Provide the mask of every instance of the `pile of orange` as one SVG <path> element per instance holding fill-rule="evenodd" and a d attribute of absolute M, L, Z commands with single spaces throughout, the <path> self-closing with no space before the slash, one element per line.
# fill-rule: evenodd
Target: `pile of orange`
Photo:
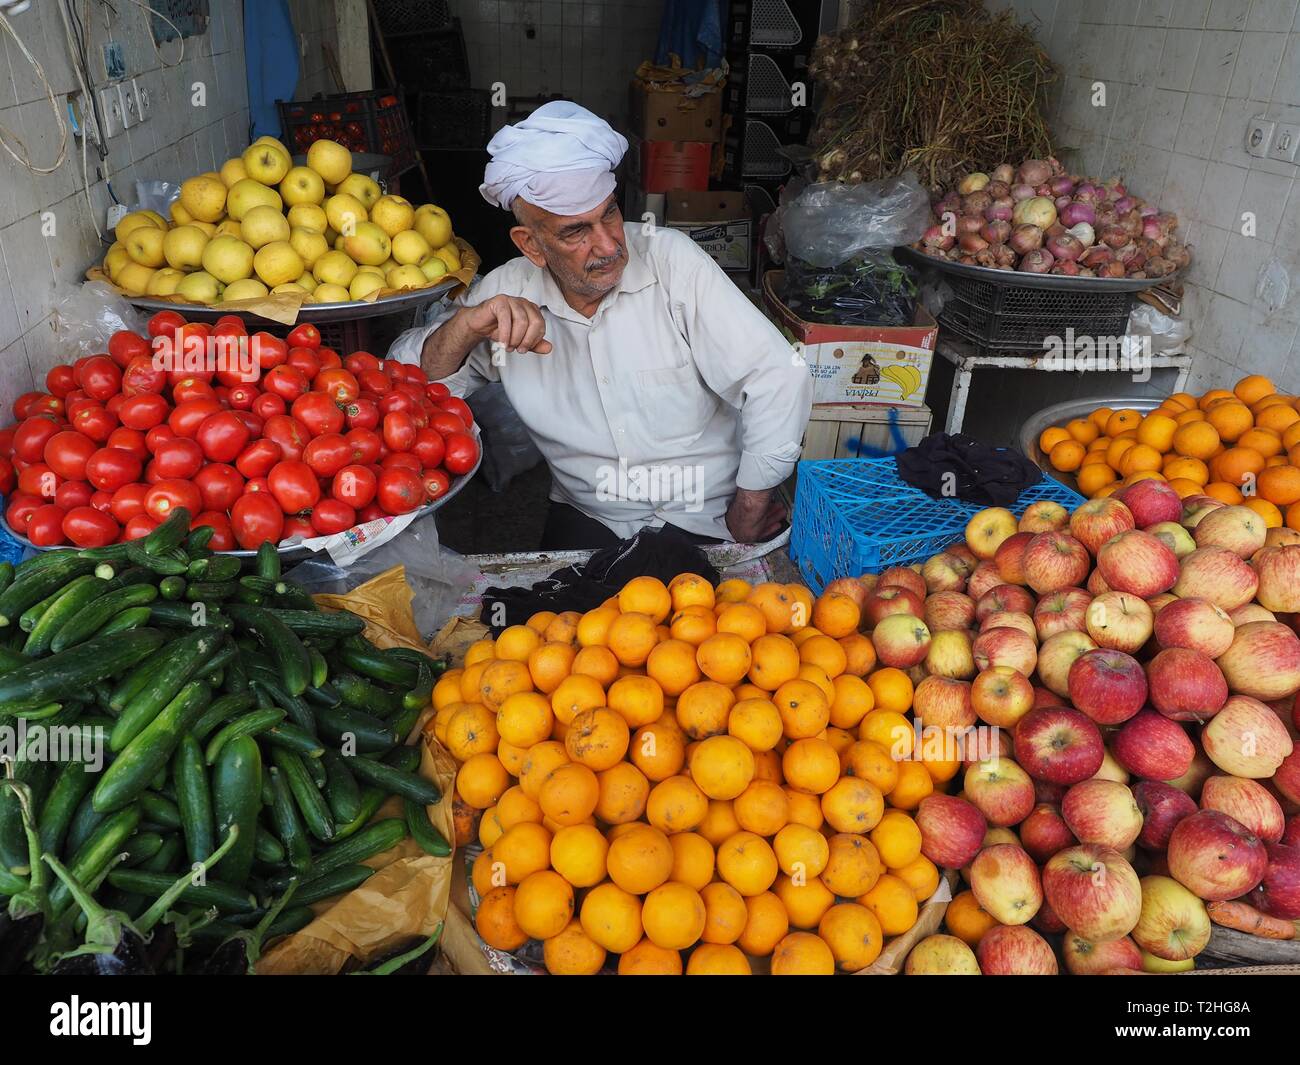
<path fill-rule="evenodd" d="M 432 696 L 436 712 L 426 726 L 457 760 L 458 842 L 477 836 L 484 849 L 473 865 L 477 932 L 491 947 L 511 952 L 539 939 L 547 969 L 556 974 L 595 973 L 615 954 L 619 973 L 750 974 L 759 958 L 773 974 L 855 971 L 871 965 L 888 939 L 909 930 L 940 882 L 939 869 L 921 854 L 921 834 L 910 812 L 957 773 L 961 763 L 913 760 L 912 681 L 899 669 L 878 668 L 871 639 L 859 632 L 861 599 L 836 592 L 815 599 L 803 586 L 728 580 L 715 587 L 698 575 L 682 573 L 668 584 L 641 576 L 589 613 L 539 614 L 467 649 L 463 666 L 442 675 Z"/>
<path fill-rule="evenodd" d="M 1214 388 L 1197 397 L 1185 392 L 1172 395 L 1145 416 L 1136 410 L 1099 408 L 1086 417 L 1044 430 L 1038 444 L 1056 470 L 1075 474 L 1081 493 L 1093 498 L 1105 496 L 1142 478 L 1165 479 L 1183 498 L 1202 493 L 1228 504 L 1243 504 L 1259 512 L 1269 527 L 1300 529 L 1300 397 L 1279 395 L 1272 381 L 1261 375 L 1250 375 L 1239 380 L 1232 391 Z"/>

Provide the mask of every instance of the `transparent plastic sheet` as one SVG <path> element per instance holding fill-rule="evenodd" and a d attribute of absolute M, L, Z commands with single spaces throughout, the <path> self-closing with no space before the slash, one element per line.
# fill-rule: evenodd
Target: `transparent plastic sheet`
<path fill-rule="evenodd" d="M 845 325 L 878 325 L 899 326 L 911 324 L 914 320 L 918 290 L 913 271 L 897 262 L 888 249 L 867 249 L 832 267 L 815 266 L 793 255 L 786 261 L 784 277 L 784 300 L 787 307 L 803 321 Z"/>
<path fill-rule="evenodd" d="M 493 382 L 475 392 L 468 400 L 476 422 L 482 433 L 483 457 L 481 472 L 493 492 L 502 492 L 515 477 L 532 468 L 542 461 L 542 456 L 508 398 L 500 382 Z"/>
<path fill-rule="evenodd" d="M 913 172 L 908 171 L 898 176 L 855 185 L 830 182 L 814 183 L 780 209 L 780 223 L 788 255 L 819 267 L 835 266 L 857 255 L 865 248 L 887 248 L 910 244 L 922 237 L 930 222 L 930 199 Z"/>
<path fill-rule="evenodd" d="M 135 185 L 136 203 L 131 207 L 131 211 L 144 210 L 151 210 L 169 218 L 168 208 L 180 195 L 180 185 L 167 181 L 152 179 L 150 180 L 136 180 Z"/>
<path fill-rule="evenodd" d="M 937 317 L 953 294 L 952 286 L 937 271 L 922 271 L 918 301 L 933 315 Z"/>
<path fill-rule="evenodd" d="M 1131 336 L 1150 336 L 1152 354 L 1172 354 L 1181 352 L 1191 334 L 1190 324 L 1182 317 L 1168 315 L 1150 304 L 1139 300 L 1130 315 L 1127 332 Z"/>
<path fill-rule="evenodd" d="M 441 546 L 433 513 L 412 524 L 395 539 L 369 552 L 348 568 L 340 567 L 326 556 L 308 559 L 287 571 L 286 576 L 312 593 L 344 594 L 397 565 L 405 567 L 406 577 L 414 592 L 413 611 L 418 630 L 427 637 L 438 631 L 451 615 L 464 588 L 473 583 L 477 570 L 460 555 Z"/>
<path fill-rule="evenodd" d="M 1267 314 L 1272 314 L 1282 307 L 1287 301 L 1290 285 L 1290 274 L 1285 264 L 1276 258 L 1270 258 L 1261 268 L 1257 276 L 1256 298 L 1263 306 Z"/>
<path fill-rule="evenodd" d="M 73 356 L 81 357 L 106 352 L 109 339 L 114 333 L 123 329 L 144 334 L 147 318 L 110 285 L 101 281 L 71 283 L 61 282 L 55 289 L 51 325 L 60 351 L 68 362 L 74 361 Z"/>

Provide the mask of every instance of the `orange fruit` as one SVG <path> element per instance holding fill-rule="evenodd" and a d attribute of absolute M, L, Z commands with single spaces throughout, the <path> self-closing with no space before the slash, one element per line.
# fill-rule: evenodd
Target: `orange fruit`
<path fill-rule="evenodd" d="M 977 946 L 985 934 L 998 923 L 995 918 L 982 908 L 972 890 L 966 890 L 955 896 L 949 904 L 945 913 L 944 922 L 950 932 L 973 948 Z"/>
<path fill-rule="evenodd" d="M 858 603 L 847 595 L 834 593 L 824 594 L 816 599 L 812 606 L 811 623 L 826 636 L 836 639 L 847 636 L 857 631 L 860 620 L 861 611 Z"/>
<path fill-rule="evenodd" d="M 560 933 L 568 924 L 574 909 L 573 889 L 559 874 L 548 868 L 533 873 L 517 885 L 514 902 L 515 918 L 520 928 L 532 938 L 547 939 Z"/>
<path fill-rule="evenodd" d="M 832 975 L 835 970 L 835 959 L 828 945 L 816 935 L 806 932 L 795 932 L 784 937 L 777 945 L 772 955 L 771 972 L 773 976 L 792 975 Z"/>
<path fill-rule="evenodd" d="M 1104 407 L 1098 407 L 1089 416 L 1089 420 L 1093 421 L 1097 426 L 1100 431 L 1104 431 L 1106 425 L 1110 417 L 1114 412 L 1112 408 Z"/>
<path fill-rule="evenodd" d="M 643 933 L 642 918 L 642 902 L 635 894 L 624 889 L 611 880 L 597 885 L 586 894 L 581 907 L 579 919 L 583 929 L 592 940 L 611 952 L 618 953 L 632 950 L 641 939 Z"/>
<path fill-rule="evenodd" d="M 1200 409 L 1205 410 L 1213 403 L 1223 400 L 1232 400 L 1236 398 L 1230 390 L 1222 389 L 1209 389 L 1197 401 L 1197 405 Z"/>
<path fill-rule="evenodd" d="M 697 828 L 698 833 L 714 847 L 719 847 L 729 838 L 742 830 L 735 814 L 733 801 L 727 800 L 706 800 L 708 804 L 706 815 Z"/>
<path fill-rule="evenodd" d="M 860 778 L 871 783 L 884 795 L 888 795 L 897 784 L 899 776 L 899 765 L 890 757 L 889 750 L 876 741 L 859 739 L 841 753 L 842 771 L 847 775 Z"/>
<path fill-rule="evenodd" d="M 859 739 L 874 742 L 883 748 L 893 760 L 898 761 L 910 755 L 915 745 L 915 733 L 911 722 L 898 711 L 878 708 L 867 714 L 859 725 Z"/>
<path fill-rule="evenodd" d="M 1145 417 L 1138 429 L 1138 441 L 1153 448 L 1162 453 L 1169 451 L 1173 444 L 1173 439 L 1178 426 L 1174 418 L 1157 412 L 1152 412 Z"/>
<path fill-rule="evenodd" d="M 1206 412 L 1207 422 L 1216 429 L 1224 443 L 1232 443 L 1253 426 L 1253 417 L 1248 407 L 1243 403 L 1232 401 L 1227 401 L 1209 407 Z"/>
<path fill-rule="evenodd" d="M 594 646 L 603 646 L 607 644 L 609 628 L 620 613 L 617 606 L 600 606 L 584 613 L 576 625 L 575 634 L 577 642 L 581 647 Z"/>
<path fill-rule="evenodd" d="M 627 722 L 621 715 L 605 707 L 598 707 L 581 712 L 574 717 L 565 736 L 565 746 L 571 760 L 587 766 L 595 771 L 608 769 L 622 760 L 629 746 L 630 732 Z"/>
<path fill-rule="evenodd" d="M 599 707 L 604 707 L 607 702 L 607 696 L 600 683 L 590 676 L 575 673 L 565 678 L 551 694 L 550 705 L 556 719 L 568 725 L 581 713 Z"/>
<path fill-rule="evenodd" d="M 1126 476 L 1143 471 L 1159 471 L 1162 461 L 1161 454 L 1156 448 L 1140 442 L 1125 451 L 1120 463 L 1119 472 Z"/>
<path fill-rule="evenodd" d="M 866 836 L 853 833 L 837 833 L 828 840 L 829 858 L 820 878 L 835 895 L 846 898 L 859 897 L 872 889 L 883 873 L 883 867 L 875 847 Z"/>
<path fill-rule="evenodd" d="M 673 614 L 670 625 L 670 637 L 697 646 L 716 632 L 716 616 L 711 608 L 702 606 L 688 606 Z"/>
<path fill-rule="evenodd" d="M 488 661 L 495 657 L 494 646 L 494 641 L 488 637 L 474 642 L 466 649 L 464 657 L 464 668 L 467 669 L 471 666 Z"/>
<path fill-rule="evenodd" d="M 481 675 L 479 683 L 479 694 L 483 703 L 493 710 L 498 709 L 509 696 L 518 692 L 532 691 L 533 687 L 532 677 L 525 661 L 510 659 L 498 659 L 487 663 Z"/>
<path fill-rule="evenodd" d="M 925 857 L 921 855 L 905 866 L 889 869 L 893 873 L 909 885 L 919 903 L 930 898 L 938 888 L 941 880 L 941 875 L 936 865 Z"/>
<path fill-rule="evenodd" d="M 606 960 L 606 951 L 588 936 L 577 919 L 572 919 L 560 933 L 545 940 L 543 944 L 543 962 L 549 974 L 564 976 L 594 975 L 600 971 Z"/>
<path fill-rule="evenodd" d="M 899 779 L 888 797 L 889 803 L 898 809 L 913 810 L 917 808 L 922 800 L 934 791 L 934 779 L 924 763 L 913 761 L 899 762 Z"/>
<path fill-rule="evenodd" d="M 622 889 L 636 895 L 644 894 L 667 881 L 671 873 L 674 860 L 673 850 L 666 834 L 651 825 L 636 823 L 627 826 L 627 830 L 611 841 L 606 858 L 610 879 Z"/>
<path fill-rule="evenodd" d="M 694 832 L 677 832 L 668 836 L 674 857 L 670 879 L 690 886 L 701 892 L 713 879 L 715 860 L 713 847 L 704 837 Z"/>
<path fill-rule="evenodd" d="M 1243 433 L 1237 442 L 1237 447 L 1249 448 L 1258 452 L 1266 458 L 1280 455 L 1284 450 L 1280 435 L 1274 431 L 1256 428 L 1252 428 Z"/>
<path fill-rule="evenodd" d="M 745 898 L 748 919 L 736 945 L 746 954 L 755 957 L 765 957 L 771 954 L 788 933 L 789 919 L 783 904 L 773 892 L 767 891 Z"/>
<path fill-rule="evenodd" d="M 916 922 L 919 910 L 918 902 L 910 887 L 899 878 L 891 874 L 883 874 L 869 890 L 858 897 L 858 901 L 875 915 L 879 922 L 883 933 L 888 936 L 899 935 L 909 930 Z"/>
<path fill-rule="evenodd" d="M 1069 421 L 1065 428 L 1068 435 L 1081 444 L 1088 445 L 1101 434 L 1100 428 L 1091 419 L 1081 418 Z"/>
<path fill-rule="evenodd" d="M 846 671 L 849 656 L 840 641 L 848 637 L 833 638 L 816 632 L 814 635 L 802 641 L 798 648 L 800 665 L 813 665 L 821 669 L 828 678 L 835 678 Z"/>
<path fill-rule="evenodd" d="M 540 645 L 532 651 L 527 660 L 530 677 L 536 690 L 549 695 L 572 670 L 572 665 L 577 652 L 572 644 L 565 642 L 548 642 Z"/>
<path fill-rule="evenodd" d="M 506 790 L 497 802 L 496 808 L 498 821 L 507 829 L 523 822 L 541 823 L 544 815 L 539 803 L 525 792 L 521 785 L 514 785 Z"/>
<path fill-rule="evenodd" d="M 708 679 L 692 685 L 678 696 L 675 714 L 677 721 L 687 736 L 697 740 L 726 732 L 729 713 L 736 699 L 729 687 Z"/>
<path fill-rule="evenodd" d="M 830 712 L 829 702 L 824 691 L 816 684 L 808 680 L 796 679 L 782 684 L 773 694 L 772 699 L 782 719 L 784 736 L 794 740 L 817 736 L 828 725 Z"/>
<path fill-rule="evenodd" d="M 665 833 L 687 832 L 698 828 L 708 814 L 710 806 L 708 798 L 691 777 L 679 774 L 658 782 L 651 790 L 647 799 L 646 816 L 650 824 Z"/>
<path fill-rule="evenodd" d="M 1137 429 L 1142 417 L 1139 411 L 1129 408 L 1125 408 L 1116 411 L 1108 418 L 1105 428 L 1105 433 L 1113 438 L 1124 432 Z"/>
<path fill-rule="evenodd" d="M 1256 450 L 1245 447 L 1232 447 L 1219 454 L 1211 461 L 1210 466 L 1214 479 L 1239 487 L 1246 483 L 1266 467 L 1265 457 Z"/>
<path fill-rule="evenodd" d="M 500 737 L 496 725 L 496 713 L 481 703 L 462 703 L 448 719 L 446 727 L 446 747 L 458 761 L 463 762 L 476 754 L 494 752 Z"/>
<path fill-rule="evenodd" d="M 732 633 L 739 636 L 748 643 L 752 643 L 768 631 L 766 618 L 762 611 L 752 603 L 727 603 L 717 615 L 716 628 L 717 633 Z"/>
<path fill-rule="evenodd" d="M 519 925 L 515 917 L 514 909 L 516 890 L 514 886 L 495 887 L 481 898 L 475 917 L 475 928 L 481 938 L 490 946 L 498 950 L 509 952 L 519 949 L 528 941 L 529 935 Z"/>
<path fill-rule="evenodd" d="M 894 667 L 885 667 L 870 674 L 867 678 L 867 682 L 873 694 L 875 707 L 879 709 L 905 712 L 911 708 L 914 688 L 912 681 L 905 672 Z"/>
<path fill-rule="evenodd" d="M 753 588 L 747 599 L 748 603 L 758 608 L 764 617 L 766 632 L 786 632 L 794 628 L 793 609 L 795 602 L 786 585 L 769 582 L 763 582 Z M 805 616 L 805 625 L 809 619 Z"/>
<path fill-rule="evenodd" d="M 787 814 L 789 822 L 805 825 L 819 831 L 824 823 L 824 817 L 821 810 L 819 794 L 799 791 L 787 783 L 785 787 L 789 804 Z"/>
<path fill-rule="evenodd" d="M 667 585 L 673 611 L 678 611 L 689 606 L 703 606 L 711 609 L 715 602 L 715 592 L 713 586 L 701 575 L 688 572 L 683 572 L 674 577 Z"/>
<path fill-rule="evenodd" d="M 738 701 L 731 707 L 727 722 L 727 732 L 743 742 L 753 751 L 768 751 L 775 747 L 783 735 L 783 724 L 781 715 L 775 704 L 768 699 L 749 698 Z"/>
<path fill-rule="evenodd" d="M 672 720 L 667 715 L 657 721 L 638 730 L 632 739 L 629 752 L 632 763 L 651 781 L 660 782 L 680 773 L 685 763 L 685 736 Z"/>
<path fill-rule="evenodd" d="M 733 801 L 733 812 L 741 829 L 766 837 L 774 836 L 786 824 L 788 817 L 789 800 L 783 788 L 778 783 L 768 780 L 752 780 L 747 786 Z"/>
<path fill-rule="evenodd" d="M 519 692 L 509 696 L 502 704 L 497 714 L 496 724 L 498 733 L 502 739 L 517 747 L 527 748 L 548 738 L 554 723 L 554 716 L 550 701 L 545 696 L 535 692 Z"/>
<path fill-rule="evenodd" d="M 648 976 L 665 975 L 682 975 L 684 970 L 680 952 L 659 947 L 647 939 L 643 939 L 633 947 L 620 955 L 617 971 L 619 975 Z"/>
<path fill-rule="evenodd" d="M 472 756 L 461 765 L 456 778 L 456 789 L 466 803 L 472 807 L 482 810 L 493 806 L 510 786 L 510 775 L 495 753 L 483 752 Z"/>
<path fill-rule="evenodd" d="M 1204 487 L 1203 493 L 1228 505 L 1242 504 L 1244 497 L 1238 487 L 1223 481 L 1213 481 Z"/>
<path fill-rule="evenodd" d="M 856 972 L 871 965 L 879 955 L 883 945 L 883 935 L 880 923 L 874 913 L 866 907 L 856 903 L 841 903 L 830 908 L 823 916 L 818 925 L 818 935 L 828 946 L 839 969 L 846 972 Z"/>
<path fill-rule="evenodd" d="M 601 645 L 594 645 L 578 649 L 570 669 L 570 674 L 590 677 L 596 681 L 600 687 L 606 688 L 617 678 L 620 666 L 618 660 L 609 648 Z"/>
<path fill-rule="evenodd" d="M 1071 438 L 1071 434 L 1064 427 L 1052 426 L 1044 430 L 1040 435 L 1038 442 L 1039 449 L 1045 455 L 1050 453 L 1053 447 L 1062 442 Z M 1096 430 L 1100 434 L 1100 429 Z"/>
<path fill-rule="evenodd" d="M 706 917 L 700 939 L 706 944 L 731 944 L 741 937 L 748 919 L 748 910 L 743 896 L 731 886 L 720 881 L 711 883 L 700 889 L 699 894 L 704 904 Z"/>
<path fill-rule="evenodd" d="M 1162 471 L 1170 481 L 1177 479 L 1187 479 L 1203 485 L 1209 482 L 1209 468 L 1203 460 L 1197 458 L 1180 456 L 1166 456 L 1167 460 Z"/>
<path fill-rule="evenodd" d="M 1091 444 L 1087 445 L 1087 454 L 1085 457 L 1085 464 L 1089 461 L 1096 461 L 1099 455 L 1104 458 L 1104 452 L 1111 442 L 1111 438 L 1106 436 L 1098 436 Z"/>
<path fill-rule="evenodd" d="M 1076 440 L 1070 439 L 1061 442 L 1054 446 L 1048 456 L 1053 468 L 1062 472 L 1071 472 L 1079 469 L 1086 454 L 1086 448 Z"/>
<path fill-rule="evenodd" d="M 629 675 L 620 678 L 611 685 L 607 694 L 607 707 L 621 716 L 630 728 L 635 729 L 658 720 L 664 710 L 664 691 L 656 680 L 649 676 Z"/>
<path fill-rule="evenodd" d="M 795 878 L 780 874 L 772 888 L 785 907 L 792 927 L 804 929 L 815 929 L 822 917 L 836 902 L 835 895 L 819 877 L 813 876 Z"/>
<path fill-rule="evenodd" d="M 858 632 L 837 641 L 845 651 L 846 657 L 845 672 L 861 677 L 869 673 L 876 663 L 876 655 L 873 643 L 869 637 Z"/>
<path fill-rule="evenodd" d="M 1257 412 L 1255 420 L 1257 428 L 1266 429 L 1284 435 L 1288 429 L 1300 423 L 1300 414 L 1295 408 L 1279 398 L 1279 403 L 1264 407 Z"/>
<path fill-rule="evenodd" d="M 699 893 L 687 885 L 669 881 L 651 890 L 642 902 L 642 920 L 646 937 L 657 945 L 670 950 L 686 949 L 698 941 L 706 926 L 707 914 L 705 904 Z"/>
<path fill-rule="evenodd" d="M 715 603 L 731 603 L 744 602 L 752 590 L 751 584 L 743 579 L 735 578 L 721 581 L 715 591 Z"/>
<path fill-rule="evenodd" d="M 741 741 L 729 735 L 718 735 L 703 740 L 689 758 L 690 775 L 700 789 L 711 799 L 732 800 L 741 794 L 748 786 L 754 775 L 754 759 L 750 748 Z"/>
<path fill-rule="evenodd" d="M 1241 378 L 1232 389 L 1235 396 L 1245 404 L 1249 405 L 1276 393 L 1276 388 L 1271 380 L 1263 375 L 1255 374 Z"/>
<path fill-rule="evenodd" d="M 791 822 L 782 827 L 774 836 L 773 845 L 779 867 L 785 875 L 803 880 L 819 876 L 829 860 L 829 845 L 825 836 L 819 831 L 807 825 Z"/>
<path fill-rule="evenodd" d="M 1300 421 L 1298 421 L 1282 431 L 1283 446 L 1290 450 L 1300 444 Z"/>
<path fill-rule="evenodd" d="M 1113 483 L 1118 479 L 1116 473 L 1103 460 L 1099 462 L 1086 464 L 1080 468 L 1076 476 L 1079 490 L 1085 496 L 1092 497 L 1101 489 Z"/>
<path fill-rule="evenodd" d="M 539 801 L 542 785 L 553 770 L 570 761 L 563 743 L 548 739 L 528 749 L 519 776 L 520 786 L 530 798 Z"/>
<path fill-rule="evenodd" d="M 815 795 L 823 794 L 831 789 L 839 777 L 839 757 L 832 745 L 825 740 L 811 737 L 796 740 L 787 747 L 782 756 L 782 769 L 787 783 L 794 789 Z"/>
<path fill-rule="evenodd" d="M 636 766 L 629 762 L 621 762 L 597 775 L 599 792 L 594 814 L 602 822 L 612 825 L 625 824 L 641 817 L 646 808 L 650 787 L 648 779 Z"/>
<path fill-rule="evenodd" d="M 640 576 L 628 581 L 618 593 L 618 607 L 624 613 L 639 613 L 649 615 L 656 624 L 664 620 L 672 609 L 673 603 L 669 589 L 657 578 L 650 576 Z"/>
<path fill-rule="evenodd" d="M 874 708 L 875 698 L 870 686 L 859 677 L 848 673 L 844 673 L 834 677 L 832 684 L 833 696 L 829 709 L 829 723 L 839 729 L 854 729 L 858 727 L 863 717 Z"/>
<path fill-rule="evenodd" d="M 555 767 L 544 780 L 536 797 L 537 801 L 546 817 L 561 825 L 574 825 L 586 821 L 595 810 L 600 794 L 599 782 L 594 771 L 587 766 L 573 762 L 566 762 Z"/>
<path fill-rule="evenodd" d="M 873 784 L 858 777 L 846 776 L 841 778 L 821 796 L 822 811 L 828 824 L 838 832 L 868 833 L 880 822 L 884 809 L 884 801 L 881 791 Z"/>
<path fill-rule="evenodd" d="M 541 636 L 539 631 L 527 625 L 513 625 L 505 628 L 496 639 L 494 652 L 496 659 L 526 662 L 533 651 L 542 644 Z"/>
<path fill-rule="evenodd" d="M 733 633 L 720 632 L 705 640 L 696 650 L 696 661 L 703 674 L 711 680 L 727 686 L 737 684 L 749 671 L 753 661 L 749 643 L 740 636 Z"/>
<path fill-rule="evenodd" d="M 1300 500 L 1300 468 L 1288 464 L 1267 468 L 1258 474 L 1256 482 L 1257 493 L 1263 499 L 1280 507 L 1286 507 Z"/>
<path fill-rule="evenodd" d="M 780 634 L 772 633 L 759 636 L 751 646 L 751 667 L 748 672 L 748 678 L 751 683 L 768 692 L 774 691 L 783 683 L 796 677 L 800 663 L 800 650 L 789 638 Z"/>
<path fill-rule="evenodd" d="M 1173 488 L 1180 498 L 1186 498 L 1189 496 L 1203 493 L 1203 484 L 1184 478 L 1173 478 L 1168 481 L 1170 487 Z"/>
<path fill-rule="evenodd" d="M 740 949 L 730 944 L 701 943 L 692 951 L 685 970 L 686 975 L 717 976 L 743 976 L 754 975 L 748 959 Z"/>
<path fill-rule="evenodd" d="M 1300 530 L 1300 503 L 1295 503 L 1288 507 L 1285 516 L 1285 523 L 1286 527 L 1294 530 Z"/>
<path fill-rule="evenodd" d="M 1266 528 L 1277 528 L 1282 526 L 1284 522 L 1284 516 L 1278 507 L 1265 499 L 1257 497 L 1251 497 L 1246 499 L 1243 505 L 1259 514 L 1264 520 Z"/>
<path fill-rule="evenodd" d="M 884 813 L 870 833 L 870 837 L 886 867 L 892 870 L 906 867 L 921 856 L 922 836 L 914 820 L 903 811 L 891 810 Z"/>
<path fill-rule="evenodd" d="M 1132 437 L 1115 437 L 1107 448 L 1106 453 L 1106 462 L 1111 468 L 1119 470 L 1125 453 L 1138 442 Z"/>
<path fill-rule="evenodd" d="M 684 641 L 670 638 L 659 643 L 652 649 L 645 663 L 648 679 L 661 691 L 660 706 L 662 711 L 662 694 L 675 697 L 701 677 L 696 661 L 696 647 Z M 611 706 L 614 689 L 625 681 L 617 681 L 610 690 Z M 629 680 L 636 678 L 623 678 Z"/>
<path fill-rule="evenodd" d="M 757 895 L 767 890 L 775 881 L 778 871 L 777 859 L 770 845 L 762 837 L 750 832 L 741 831 L 736 833 L 723 842 L 718 849 L 716 859 L 718 875 L 743 896 Z"/>
<path fill-rule="evenodd" d="M 459 678 L 464 671 L 460 669 L 453 669 L 445 672 L 440 676 L 432 692 L 431 701 L 436 710 L 440 710 L 451 703 L 462 701 Z"/>
<path fill-rule="evenodd" d="M 556 615 L 543 631 L 542 636 L 544 642 L 575 643 L 577 626 L 582 615 L 576 611 L 565 611 Z"/>
<path fill-rule="evenodd" d="M 621 664 L 634 667 L 642 666 L 658 642 L 657 623 L 649 615 L 638 612 L 627 612 L 620 615 L 612 621 L 607 634 L 607 645 Z"/>
<path fill-rule="evenodd" d="M 1175 420 L 1179 427 L 1195 421 L 1201 422 L 1205 422 L 1205 412 L 1197 408 L 1192 408 L 1181 413 L 1175 416 Z"/>
<path fill-rule="evenodd" d="M 1215 454 L 1220 444 L 1220 437 L 1216 428 L 1207 421 L 1191 421 L 1179 427 L 1174 437 L 1174 449 L 1182 455 L 1203 460 L 1208 459 Z"/>

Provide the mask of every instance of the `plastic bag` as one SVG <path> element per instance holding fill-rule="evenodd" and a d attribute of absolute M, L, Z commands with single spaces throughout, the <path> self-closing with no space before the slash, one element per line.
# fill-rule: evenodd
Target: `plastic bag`
<path fill-rule="evenodd" d="M 415 593 L 413 608 L 416 623 L 421 633 L 430 638 L 447 621 L 458 602 L 464 588 L 473 582 L 478 570 L 458 554 L 440 545 L 435 519 L 436 515 L 432 513 L 413 523 L 395 539 L 372 550 L 348 568 L 341 567 L 325 556 L 309 558 L 287 571 L 286 576 L 312 593 L 343 594 L 397 565 L 404 565 L 407 579 Z"/>
<path fill-rule="evenodd" d="M 793 200 L 783 207 L 781 223 L 785 245 L 790 255 L 820 268 L 835 266 L 855 256 L 866 248 L 887 248 L 910 244 L 922 237 L 930 222 L 930 198 L 911 171 L 901 175 L 861 184 L 825 182 L 810 185 Z"/>
<path fill-rule="evenodd" d="M 468 401 L 482 435 L 483 457 L 481 471 L 492 491 L 502 492 L 515 477 L 534 467 L 542 460 L 542 456 L 509 400 L 501 383 L 492 382 L 472 394 Z"/>
<path fill-rule="evenodd" d="M 1289 294 L 1290 276 L 1287 267 L 1276 258 L 1271 258 L 1259 269 L 1255 295 L 1258 302 L 1263 305 L 1266 314 L 1273 314 L 1286 303 Z"/>
<path fill-rule="evenodd" d="M 169 206 L 180 196 L 180 185 L 168 181 L 139 179 L 135 181 L 136 202 L 131 210 L 151 210 L 168 217 Z"/>
<path fill-rule="evenodd" d="M 110 338 L 116 331 L 127 330 L 143 334 L 147 318 L 109 284 L 100 280 L 81 283 L 60 283 L 55 290 L 51 324 L 62 359 L 67 362 L 74 361 L 73 356 L 82 357 L 105 352 Z"/>
<path fill-rule="evenodd" d="M 883 249 L 868 249 L 838 265 L 827 267 L 815 266 L 795 256 L 788 258 L 784 276 L 784 300 L 787 307 L 805 321 L 850 325 L 908 325 L 913 322 L 918 289 L 913 273 L 894 259 L 890 251 Z"/>
<path fill-rule="evenodd" d="M 1150 337 L 1152 354 L 1174 354 L 1182 352 L 1191 332 L 1188 322 L 1181 317 L 1168 315 L 1152 305 L 1139 300 L 1130 315 L 1127 330 L 1129 336 L 1141 336 Z"/>

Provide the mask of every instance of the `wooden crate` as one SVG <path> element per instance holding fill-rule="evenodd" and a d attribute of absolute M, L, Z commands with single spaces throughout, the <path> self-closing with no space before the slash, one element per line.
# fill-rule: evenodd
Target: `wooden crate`
<path fill-rule="evenodd" d="M 899 407 L 887 404 L 815 404 L 805 434 L 801 459 L 806 460 L 838 459 L 859 457 L 875 458 L 899 452 L 917 443 L 930 432 L 931 413 L 928 407 Z"/>

